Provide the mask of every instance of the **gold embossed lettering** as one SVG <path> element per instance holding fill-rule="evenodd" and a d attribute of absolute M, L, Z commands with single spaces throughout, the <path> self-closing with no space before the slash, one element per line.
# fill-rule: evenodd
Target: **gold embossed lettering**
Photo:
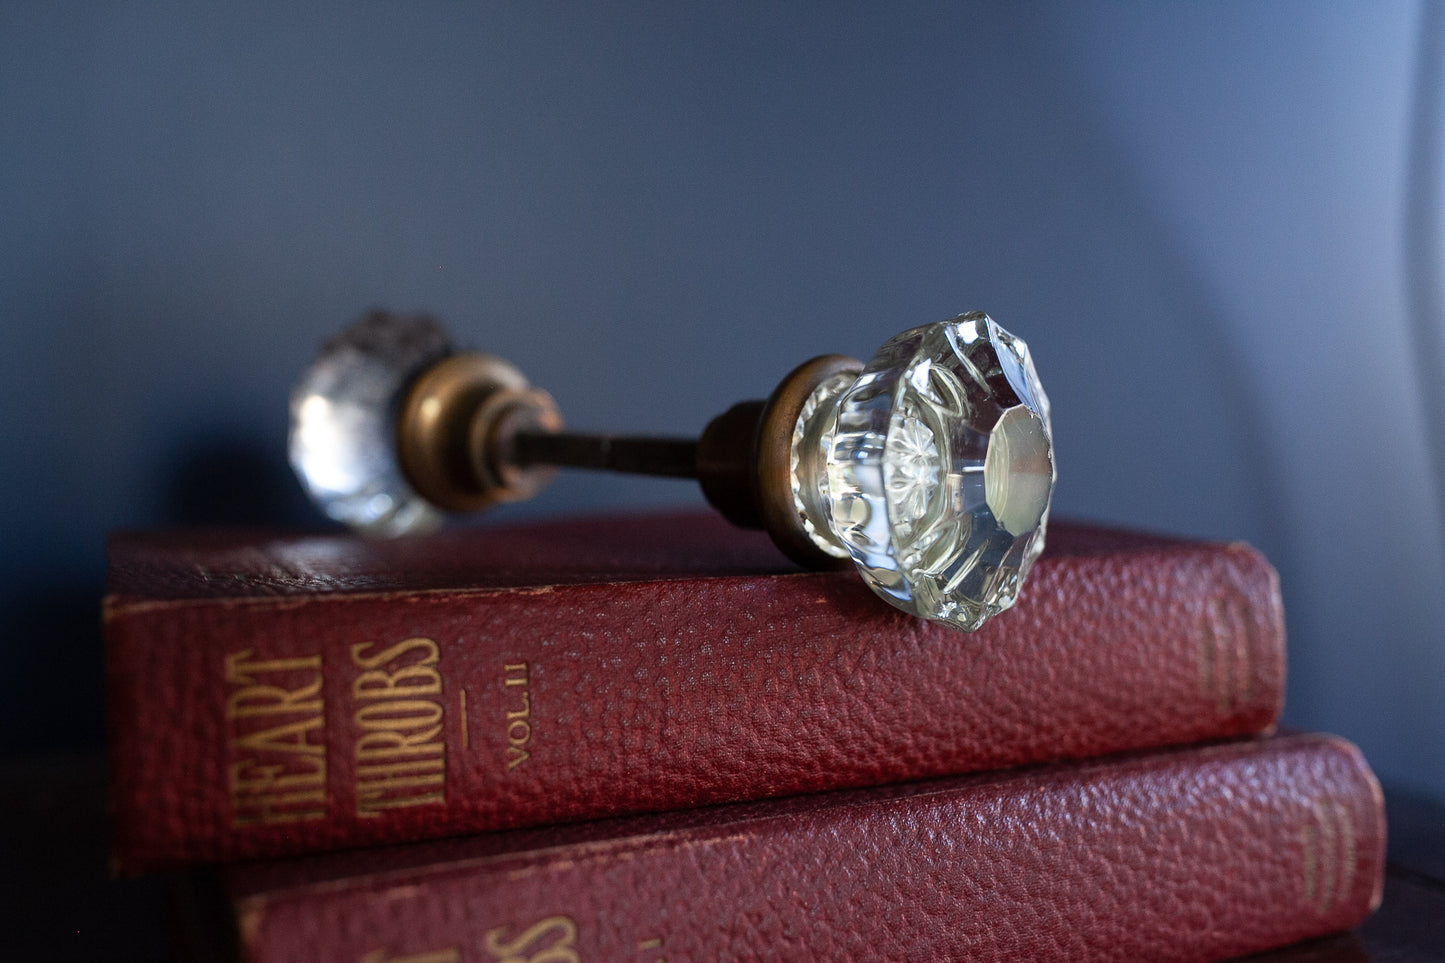
<path fill-rule="evenodd" d="M 325 816 L 326 770 L 321 660 L 320 656 L 256 660 L 252 648 L 225 656 L 226 682 L 232 687 L 226 702 L 226 717 L 231 727 L 229 749 L 232 759 L 228 768 L 233 827 L 316 819 Z"/>
<path fill-rule="evenodd" d="M 434 741 L 441 731 L 440 725 L 423 731 L 410 734 L 390 730 L 364 732 L 357 740 L 355 756 L 359 762 L 406 756 L 426 756 L 441 755 L 443 751 L 442 743 Z"/>
<path fill-rule="evenodd" d="M 439 661 L 439 647 L 433 640 L 422 638 L 410 638 L 387 649 L 373 656 L 363 656 L 363 651 L 373 646 L 375 643 L 362 643 L 351 647 L 353 662 L 360 668 L 369 670 L 379 668 L 395 660 L 408 651 L 420 648 L 428 653 L 424 658 L 416 660 L 416 664 L 427 665 L 436 665 Z"/>
<path fill-rule="evenodd" d="M 226 657 L 227 681 L 232 684 L 241 685 L 256 685 L 256 676 L 265 673 L 272 673 L 298 671 L 321 671 L 321 656 L 302 657 L 287 659 L 275 659 L 258 662 L 250 660 L 254 650 L 248 649 L 237 653 L 231 653 Z"/>
<path fill-rule="evenodd" d="M 1354 883 L 1357 855 L 1354 825 L 1345 807 L 1334 799 L 1324 798 L 1314 800 L 1302 830 L 1302 893 L 1307 906 L 1320 914 L 1326 913 L 1346 899 Z"/>
<path fill-rule="evenodd" d="M 532 728 L 530 720 L 531 708 L 529 685 L 529 668 L 527 663 L 504 664 L 504 685 L 510 687 L 521 687 L 516 704 L 520 707 L 505 711 L 505 717 L 508 721 L 506 729 L 507 745 L 505 751 L 508 772 L 530 759 L 530 750 L 526 748 L 531 738 Z"/>
<path fill-rule="evenodd" d="M 361 817 L 374 817 L 387 810 L 445 802 L 445 775 L 444 708 L 440 701 L 421 697 L 442 694 L 439 645 L 427 638 L 412 638 L 369 655 L 375 643 L 364 643 L 351 647 L 352 662 L 362 670 L 352 682 L 351 693 L 356 706 L 352 719 L 360 733 L 355 744 L 357 812 Z"/>
<path fill-rule="evenodd" d="M 527 719 L 530 715 L 530 703 L 529 692 L 525 689 L 520 693 L 521 699 L 521 709 L 510 711 L 506 714 L 508 719 Z"/>
<path fill-rule="evenodd" d="M 374 950 L 365 954 L 361 959 L 360 963 L 460 963 L 461 959 L 460 949 L 456 946 L 445 949 L 401 956 L 393 956 L 388 949 Z"/>
<path fill-rule="evenodd" d="M 358 709 L 355 714 L 356 724 L 363 729 L 405 731 L 437 726 L 444 714 L 444 708 L 432 700 L 395 700 L 371 703 Z"/>
<path fill-rule="evenodd" d="M 257 716 L 301 712 L 319 713 L 322 707 L 321 690 L 321 680 L 319 672 L 314 682 L 295 690 L 269 685 L 251 685 L 233 692 L 228 701 L 228 716 L 233 719 Z"/>
<path fill-rule="evenodd" d="M 384 810 L 445 802 L 445 758 L 433 758 L 390 763 L 357 766 L 358 810 L 361 816 L 373 816 Z"/>
<path fill-rule="evenodd" d="M 566 916 L 556 915 L 539 920 L 509 940 L 506 935 L 511 926 L 498 927 L 486 932 L 484 939 L 484 948 L 499 963 L 581 963 L 575 947 L 577 928 L 575 921 Z"/>
<path fill-rule="evenodd" d="M 256 731 L 232 740 L 235 747 L 261 753 L 293 753 L 301 755 L 324 757 L 324 744 L 309 742 L 309 733 L 323 729 L 323 717 L 317 716 Z"/>
<path fill-rule="evenodd" d="M 361 658 L 359 651 L 369 646 L 370 642 L 353 647 L 353 658 L 357 665 L 368 670 L 359 674 L 353 683 L 353 697 L 358 700 L 440 694 L 441 690 L 441 677 L 435 666 L 439 660 L 439 652 L 435 643 L 428 639 L 417 638 L 408 640 L 371 658 Z M 424 658 L 389 672 L 376 666 L 387 664 L 407 652 L 420 647 L 428 653 Z"/>
<path fill-rule="evenodd" d="M 1202 696 L 1214 698 L 1217 712 L 1224 714 L 1235 711 L 1250 702 L 1254 695 L 1256 653 L 1259 643 L 1246 599 L 1237 592 L 1227 592 L 1208 601 L 1198 649 L 1199 690 Z"/>

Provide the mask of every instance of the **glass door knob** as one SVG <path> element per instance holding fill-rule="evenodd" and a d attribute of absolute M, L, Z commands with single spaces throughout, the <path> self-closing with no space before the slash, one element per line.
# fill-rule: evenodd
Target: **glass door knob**
<path fill-rule="evenodd" d="M 474 511 L 535 494 L 560 466 L 697 478 L 709 502 L 736 525 L 764 528 L 786 554 L 810 568 L 853 564 L 876 594 L 908 613 L 971 631 L 1013 604 L 1030 567 L 1043 548 L 1055 472 L 1049 405 L 1026 346 L 980 311 L 905 331 L 888 340 L 867 364 L 836 354 L 812 359 L 790 372 L 766 400 L 741 402 L 712 420 L 696 440 L 564 432 L 557 404 L 509 363 L 492 355 L 456 352 L 442 328 L 433 320 L 377 312 L 330 339 L 293 394 L 290 457 L 302 483 L 325 513 L 365 533 L 390 537 L 435 527 L 447 513 Z"/>

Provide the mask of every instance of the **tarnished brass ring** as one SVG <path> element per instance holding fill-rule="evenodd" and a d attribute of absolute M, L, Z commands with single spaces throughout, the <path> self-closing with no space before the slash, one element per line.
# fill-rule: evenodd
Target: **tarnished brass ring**
<path fill-rule="evenodd" d="M 397 456 L 407 480 L 421 497 L 448 512 L 469 512 L 481 510 L 501 500 L 495 486 L 487 485 L 479 478 L 469 447 L 474 412 L 492 395 L 501 390 L 518 391 L 528 388 L 528 381 L 520 371 L 502 358 L 480 353 L 462 353 L 449 356 L 426 371 L 409 390 L 399 412 L 397 428 Z"/>
<path fill-rule="evenodd" d="M 858 374 L 864 367 L 862 362 L 852 357 L 834 354 L 820 356 L 804 363 L 788 374 L 767 399 L 758 425 L 757 444 L 756 499 L 763 526 L 781 550 L 799 564 L 815 569 L 844 568 L 853 565 L 851 558 L 829 554 L 816 544 L 803 526 L 803 519 L 794 505 L 790 459 L 794 430 L 806 401 L 823 382 L 840 373 Z"/>
<path fill-rule="evenodd" d="M 514 456 L 513 438 L 519 432 L 555 433 L 562 430 L 563 422 L 555 401 L 547 392 L 537 388 L 501 389 L 488 396 L 474 412 L 469 441 L 469 452 L 481 483 L 491 490 L 496 501 L 527 500 L 553 480 L 558 470 L 550 465 L 518 465 Z"/>

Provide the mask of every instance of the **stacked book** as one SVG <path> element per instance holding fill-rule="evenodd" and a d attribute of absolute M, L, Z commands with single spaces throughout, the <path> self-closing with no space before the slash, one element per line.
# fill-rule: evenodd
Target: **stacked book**
<path fill-rule="evenodd" d="M 121 535 L 112 541 L 106 610 L 117 870 L 125 874 L 204 866 L 228 921 L 188 931 L 245 960 L 380 963 L 944 959 L 1221 959 L 1352 927 L 1378 903 L 1384 870 L 1380 789 L 1356 748 L 1332 736 L 1275 733 L 1285 676 L 1283 615 L 1275 572 L 1253 549 L 1055 523 L 1019 604 L 972 635 L 915 619 L 886 606 L 851 573 L 798 572 L 765 539 L 702 514 L 560 522 L 372 542 L 347 536 Z"/>

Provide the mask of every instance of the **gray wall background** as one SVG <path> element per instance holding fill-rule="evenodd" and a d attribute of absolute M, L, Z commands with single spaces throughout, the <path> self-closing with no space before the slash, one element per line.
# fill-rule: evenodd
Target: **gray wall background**
<path fill-rule="evenodd" d="M 95 748 L 104 733 L 98 619 L 105 533 L 115 528 L 198 522 L 317 524 L 285 468 L 286 394 L 321 339 L 372 305 L 436 311 L 470 344 L 506 355 L 556 395 L 574 427 L 690 434 L 735 400 L 763 395 L 796 362 L 827 350 L 866 356 L 896 330 L 982 307 L 1030 342 L 1054 404 L 1061 478 L 1056 513 L 1258 544 L 1282 571 L 1292 649 L 1287 721 L 1355 738 L 1386 781 L 1445 796 L 1445 547 L 1440 454 L 1445 448 L 1441 233 L 1445 13 L 1439 4 L 748 5 L 330 5 L 0 3 L 0 505 L 0 743 L 7 754 Z M 692 485 L 574 474 L 502 518 L 701 501 Z"/>

